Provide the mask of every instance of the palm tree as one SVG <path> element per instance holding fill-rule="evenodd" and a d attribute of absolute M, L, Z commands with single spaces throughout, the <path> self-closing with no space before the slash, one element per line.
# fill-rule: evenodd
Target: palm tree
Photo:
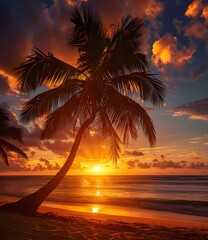
<path fill-rule="evenodd" d="M 0 109 L 0 154 L 6 165 L 9 166 L 8 156 L 7 151 L 12 152 L 18 153 L 19 154 L 26 159 L 28 159 L 26 154 L 20 149 L 16 146 L 12 144 L 5 140 L 6 139 L 11 139 L 16 140 L 22 143 L 22 129 L 18 127 L 12 126 L 9 123 L 10 119 L 9 118 L 8 113 L 5 109 L 1 108 Z"/>
<path fill-rule="evenodd" d="M 155 105 L 160 106 L 164 101 L 164 85 L 147 70 L 147 60 L 145 55 L 141 52 L 142 38 L 142 30 L 144 26 L 143 21 L 137 18 L 126 17 L 122 22 L 120 26 L 116 25 L 112 25 L 110 30 L 106 30 L 103 25 L 99 16 L 93 13 L 86 5 L 82 5 L 81 10 L 76 7 L 72 7 L 72 15 L 71 20 L 74 25 L 68 43 L 69 46 L 77 49 L 79 54 L 76 67 L 69 64 L 58 59 L 51 53 L 46 54 L 36 48 L 33 51 L 32 55 L 28 56 L 23 63 L 16 68 L 15 72 L 21 91 L 27 93 L 36 89 L 46 83 L 54 84 L 59 86 L 39 94 L 25 104 L 21 114 L 21 122 L 27 123 L 43 115 L 48 115 L 41 138 L 51 138 L 55 132 L 70 123 L 76 136 L 70 153 L 64 165 L 54 177 L 44 186 L 35 192 L 15 202 L 4 207 L 5 208 L 27 214 L 34 214 L 38 208 L 50 193 L 54 190 L 64 177 L 73 163 L 84 132 L 93 129 L 101 140 L 103 145 L 109 153 L 115 164 L 119 156 L 120 148 L 120 144 L 128 142 L 129 136 L 136 140 L 138 135 L 138 129 L 141 127 L 150 142 L 150 146 L 154 146 L 156 139 L 154 126 L 151 119 L 145 109 L 138 103 L 134 100 L 139 97 L 145 101 L 148 100 Z"/>

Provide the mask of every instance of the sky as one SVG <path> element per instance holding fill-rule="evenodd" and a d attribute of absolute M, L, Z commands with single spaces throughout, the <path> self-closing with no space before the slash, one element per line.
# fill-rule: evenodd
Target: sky
<path fill-rule="evenodd" d="M 150 71 L 155 74 L 166 86 L 167 91 L 164 105 L 160 108 L 154 108 L 146 103 L 145 107 L 150 108 L 149 113 L 154 122 L 157 134 L 157 144 L 155 148 L 149 148 L 148 143 L 141 132 L 137 141 L 132 141 L 126 146 L 122 146 L 122 152 L 116 168 L 111 160 L 105 155 L 105 151 L 93 135 L 84 137 L 76 158 L 69 173 L 76 174 L 208 174 L 208 4 L 207 0 L 111 0 L 88 0 L 87 2 L 102 18 L 106 27 L 115 22 L 119 22 L 122 16 L 130 15 L 144 19 L 146 27 L 143 38 L 143 50 L 148 55 Z M 0 0 L 0 106 L 9 110 L 12 125 L 21 125 L 18 120 L 19 113 L 24 103 L 41 91 L 46 90 L 42 88 L 28 95 L 22 95 L 16 87 L 16 81 L 12 74 L 14 68 L 23 61 L 26 56 L 30 54 L 33 47 L 37 47 L 46 53 L 52 52 L 54 56 L 71 64 L 76 65 L 76 52 L 67 46 L 67 41 L 72 25 L 70 21 L 70 7 L 75 4 L 79 6 L 82 1 L 73 0 Z M 24 130 L 23 139 L 25 145 L 16 144 L 29 155 L 29 160 L 25 160 L 14 154 L 10 154 L 10 167 L 5 166 L 4 161 L 0 161 L 0 174 L 55 174 L 61 167 L 69 152 L 73 142 L 73 138 L 70 134 L 70 129 L 64 129 L 56 134 L 53 139 L 41 141 L 40 135 L 43 124 L 43 119 L 39 119 L 27 125 L 22 126 Z"/>

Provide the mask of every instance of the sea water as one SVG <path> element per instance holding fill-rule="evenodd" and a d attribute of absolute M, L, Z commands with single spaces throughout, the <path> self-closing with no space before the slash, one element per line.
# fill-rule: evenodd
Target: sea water
<path fill-rule="evenodd" d="M 69 176 L 65 177 L 58 187 L 48 197 L 44 204 L 50 206 L 79 211 L 107 213 L 106 214 L 138 216 L 145 209 L 157 211 L 177 213 L 189 215 L 208 217 L 208 176 L 177 176 L 173 175 L 169 176 Z M 50 180 L 53 176 L 0 176 L 0 201 L 22 198 L 38 189 Z"/>

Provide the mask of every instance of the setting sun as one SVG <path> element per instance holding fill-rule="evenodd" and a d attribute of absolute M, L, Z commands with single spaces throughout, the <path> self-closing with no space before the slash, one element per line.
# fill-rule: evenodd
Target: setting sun
<path fill-rule="evenodd" d="M 97 166 L 94 167 L 94 172 L 99 173 L 97 172 L 101 172 L 102 168 L 101 167 L 97 165 Z"/>

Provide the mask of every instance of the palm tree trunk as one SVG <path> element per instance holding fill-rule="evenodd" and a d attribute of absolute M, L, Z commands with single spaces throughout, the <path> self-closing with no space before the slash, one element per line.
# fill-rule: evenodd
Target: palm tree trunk
<path fill-rule="evenodd" d="M 55 176 L 45 185 L 41 188 L 35 192 L 17 201 L 18 202 L 10 203 L 6 204 L 0 207 L 0 210 L 14 211 L 17 212 L 27 215 L 34 215 L 39 207 L 42 203 L 47 197 L 59 184 L 65 176 L 70 168 L 73 162 L 80 144 L 82 137 L 84 132 L 94 120 L 95 118 L 95 114 L 92 114 L 90 118 L 85 121 L 81 126 L 78 132 L 74 142 L 70 153 L 64 165 L 63 166 Z"/>

